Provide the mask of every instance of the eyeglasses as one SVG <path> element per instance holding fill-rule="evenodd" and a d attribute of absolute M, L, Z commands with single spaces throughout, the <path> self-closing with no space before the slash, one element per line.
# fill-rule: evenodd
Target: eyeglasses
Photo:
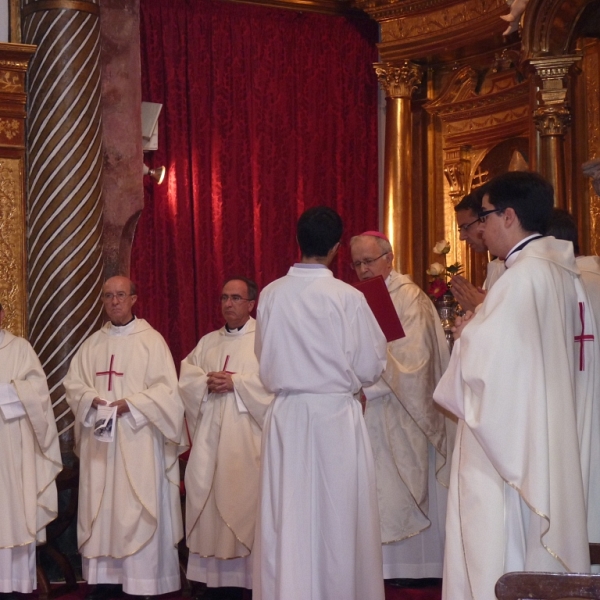
<path fill-rule="evenodd" d="M 244 298 L 239 295 L 235 294 L 233 295 L 221 294 L 220 299 L 221 303 L 224 303 L 230 300 L 235 304 L 239 304 L 243 301 L 253 301 L 250 299 Z"/>
<path fill-rule="evenodd" d="M 388 251 L 375 258 L 367 259 L 352 262 L 350 266 L 355 269 L 359 269 L 362 265 L 366 265 L 364 266 L 368 267 L 373 263 L 389 253 L 389 251 Z"/>
<path fill-rule="evenodd" d="M 503 209 L 491 209 L 489 210 L 484 210 L 479 212 L 478 218 L 479 222 L 484 223 L 485 223 L 487 218 L 490 214 L 503 212 Z"/>
<path fill-rule="evenodd" d="M 134 294 L 130 294 L 120 291 L 122 292 L 112 293 L 103 293 L 101 298 L 105 301 L 112 301 L 114 297 L 115 298 L 116 298 L 118 302 L 120 302 L 124 301 L 126 297 L 131 296 L 135 295 Z"/>
<path fill-rule="evenodd" d="M 459 233 L 465 234 L 470 227 L 476 223 L 481 223 L 479 215 L 476 219 L 469 223 L 463 224 L 458 226 L 458 229 Z"/>

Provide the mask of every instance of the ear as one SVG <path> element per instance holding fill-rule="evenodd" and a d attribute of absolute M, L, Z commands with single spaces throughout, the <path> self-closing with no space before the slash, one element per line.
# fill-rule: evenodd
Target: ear
<path fill-rule="evenodd" d="M 132 298 L 132 308 L 135 303 L 136 303 L 137 299 L 137 295 L 133 295 Z"/>
<path fill-rule="evenodd" d="M 329 253 L 330 254 L 332 260 L 335 257 L 341 245 L 341 242 L 337 242 L 332 248 Z"/>
<path fill-rule="evenodd" d="M 512 207 L 507 207 L 502 216 L 504 221 L 505 227 L 512 227 L 515 223 L 519 225 L 519 220 L 516 213 Z"/>

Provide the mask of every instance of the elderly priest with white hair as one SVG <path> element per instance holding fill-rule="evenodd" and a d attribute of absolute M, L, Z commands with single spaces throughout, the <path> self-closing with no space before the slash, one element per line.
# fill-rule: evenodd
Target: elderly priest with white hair
<path fill-rule="evenodd" d="M 185 449 L 183 427 L 183 404 L 178 394 L 176 369 L 163 337 L 144 320 L 133 316 L 132 309 L 137 299 L 135 287 L 128 278 L 119 276 L 106 280 L 102 292 L 102 300 L 109 322 L 87 339 L 75 354 L 64 382 L 68 402 L 75 415 L 76 451 L 80 459 L 80 474 L 78 524 L 78 546 L 83 558 L 83 576 L 89 583 L 98 585 L 91 595 L 94 600 L 110 599 L 121 594 L 121 588 L 129 594 L 148 596 L 163 594 L 181 588 L 177 544 L 183 536 L 180 496 L 179 454 Z M 110 430 L 113 437 L 97 435 L 97 417 L 107 409 L 116 409 L 117 415 Z"/>
<path fill-rule="evenodd" d="M 404 337 L 388 343 L 386 368 L 381 379 L 363 390 L 367 398 L 365 417 L 375 461 L 383 548 L 383 574 L 385 579 L 438 578 L 442 576 L 445 515 L 451 448 L 454 438 L 455 424 L 447 419 L 433 400 L 433 391 L 448 363 L 449 355 L 448 345 L 437 313 L 431 300 L 409 277 L 394 270 L 392 247 L 385 235 L 377 231 L 367 231 L 351 239 L 350 246 L 353 266 L 361 282 L 380 275 L 384 280 L 405 333 Z"/>

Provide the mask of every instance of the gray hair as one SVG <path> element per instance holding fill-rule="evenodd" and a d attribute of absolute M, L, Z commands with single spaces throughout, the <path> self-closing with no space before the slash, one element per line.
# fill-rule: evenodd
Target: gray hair
<path fill-rule="evenodd" d="M 364 239 L 372 239 L 376 241 L 380 248 L 382 252 L 387 253 L 392 253 L 393 251 L 392 247 L 389 241 L 382 238 L 376 236 L 364 235 L 353 236 L 350 240 L 350 248 L 352 248 L 353 244 Z"/>

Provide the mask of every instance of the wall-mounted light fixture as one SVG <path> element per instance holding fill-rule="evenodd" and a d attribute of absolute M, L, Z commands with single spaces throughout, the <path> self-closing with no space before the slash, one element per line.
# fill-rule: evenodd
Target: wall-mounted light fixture
<path fill-rule="evenodd" d="M 159 186 L 164 180 L 165 175 L 166 173 L 166 169 L 164 165 L 160 167 L 151 169 L 147 165 L 143 164 L 143 174 L 152 177 Z"/>

